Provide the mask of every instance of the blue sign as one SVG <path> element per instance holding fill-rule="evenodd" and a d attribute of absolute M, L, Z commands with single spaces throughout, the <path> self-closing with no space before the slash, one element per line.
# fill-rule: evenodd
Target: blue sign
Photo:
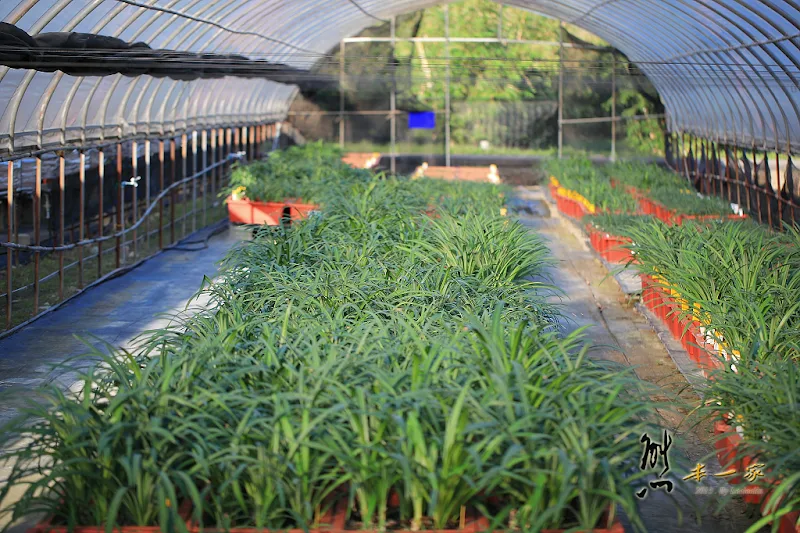
<path fill-rule="evenodd" d="M 409 129 L 426 129 L 430 130 L 435 129 L 436 120 L 434 112 L 410 112 L 408 119 Z"/>

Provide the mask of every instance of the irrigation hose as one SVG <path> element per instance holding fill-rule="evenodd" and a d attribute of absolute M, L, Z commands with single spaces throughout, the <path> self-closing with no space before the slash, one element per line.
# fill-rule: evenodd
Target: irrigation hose
<path fill-rule="evenodd" d="M 227 219 L 223 219 L 212 226 L 205 228 L 209 230 L 204 238 L 189 241 L 181 240 L 174 244 L 163 249 L 165 251 L 174 251 L 197 252 L 210 248 L 208 244 L 211 238 L 227 230 L 229 225 Z M 186 245 L 194 245 L 199 244 L 203 246 L 197 248 L 187 248 Z"/>

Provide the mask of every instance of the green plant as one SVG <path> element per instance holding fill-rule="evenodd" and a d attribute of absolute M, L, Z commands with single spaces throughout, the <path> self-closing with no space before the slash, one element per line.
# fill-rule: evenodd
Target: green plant
<path fill-rule="evenodd" d="M 211 303 L 206 310 L 173 327 L 151 332 L 135 352 L 100 354 L 104 365 L 86 370 L 83 395 L 68 396 L 51 387 L 41 393 L 50 402 L 32 407 L 29 415 L 6 428 L 3 445 L 27 438 L 32 446 L 3 448 L 14 469 L 0 499 L 32 474 L 46 472 L 46 477 L 26 487 L 23 498 L 6 510 L 16 519 L 41 510 L 63 525 L 159 525 L 165 530 L 181 530 L 180 504 L 188 501 L 193 519 L 203 528 L 255 527 L 274 529 L 314 528 L 335 505 L 343 505 L 358 528 L 385 528 L 391 521 L 405 528 L 453 528 L 462 507 L 470 506 L 501 522 L 515 509 L 518 524 L 526 529 L 574 527 L 588 530 L 600 525 L 602 514 L 619 506 L 640 529 L 634 469 L 654 403 L 630 370 L 587 359 L 583 331 L 561 337 L 558 310 L 548 299 L 558 289 L 530 277 L 544 278 L 550 261 L 542 239 L 499 213 L 507 191 L 489 184 L 456 186 L 452 183 L 368 175 L 321 161 L 315 178 L 325 211 L 291 227 L 262 228 L 253 239 L 232 250 L 222 263 L 221 278 L 203 288 Z M 438 219 L 423 213 L 433 203 Z M 300 156 L 285 165 L 305 165 Z M 389 505 L 394 493 L 400 506 Z"/>
<path fill-rule="evenodd" d="M 655 218 L 648 216 L 624 214 L 602 213 L 585 218 L 584 221 L 597 230 L 603 231 L 616 236 L 629 236 L 629 233 L 637 228 L 644 227 L 648 227 L 657 222 Z"/>
<path fill-rule="evenodd" d="M 545 163 L 544 168 L 547 175 L 555 177 L 564 188 L 578 193 L 591 203 L 595 208 L 597 212 L 618 213 L 630 213 L 635 212 L 637 205 L 635 200 L 628 192 L 623 189 L 613 187 L 610 180 L 587 158 L 576 158 L 554 159 L 549 160 Z"/>

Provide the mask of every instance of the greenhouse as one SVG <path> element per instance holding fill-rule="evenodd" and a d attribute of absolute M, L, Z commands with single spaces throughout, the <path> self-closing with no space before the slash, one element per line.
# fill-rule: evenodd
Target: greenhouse
<path fill-rule="evenodd" d="M 800 3 L 786 0 L 399 0 L 0 0 L 0 512 L 0 533 L 497 532 L 800 533 L 800 175 L 792 159 L 800 144 Z"/>

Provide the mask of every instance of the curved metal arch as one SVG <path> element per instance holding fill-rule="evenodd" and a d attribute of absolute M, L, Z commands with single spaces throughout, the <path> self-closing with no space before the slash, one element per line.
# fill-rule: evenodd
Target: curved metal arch
<path fill-rule="evenodd" d="M 752 116 L 749 107 L 746 106 L 745 99 L 740 99 L 740 106 L 731 105 L 729 102 L 727 105 L 729 113 L 735 113 L 736 111 L 731 112 L 743 106 L 747 114 L 751 116 L 751 132 L 754 137 L 755 135 L 755 126 L 752 120 Z M 694 126 L 688 129 L 682 128 L 686 131 L 694 131 L 706 137 L 718 137 L 718 135 L 709 135 L 708 131 L 700 131 Z M 700 66 L 694 66 L 693 64 L 692 69 L 696 76 L 702 76 L 703 72 L 700 68 Z M 720 40 L 725 41 L 712 26 L 705 25 L 705 29 L 714 32 Z M 766 128 L 767 120 L 759 111 L 759 117 L 762 123 L 762 127 Z M 699 112 L 695 116 L 699 117 L 708 116 L 708 112 Z M 736 86 L 736 80 L 729 78 L 732 86 Z M 696 18 L 687 15 L 687 19 L 690 21 L 696 20 Z M 728 93 L 735 101 L 737 100 L 732 93 L 728 89 Z M 751 101 L 753 99 L 749 89 L 745 88 L 750 96 Z M 682 0 L 677 0 L 682 4 L 686 5 L 686 2 Z M 665 23 L 668 23 L 669 17 L 665 21 L 663 17 L 661 20 Z M 671 74 L 674 78 L 674 67 Z M 687 37 L 685 31 L 683 34 L 684 38 Z M 748 74 L 748 79 L 752 80 Z M 712 64 L 716 63 L 712 60 Z M 635 62 L 637 60 L 631 59 Z M 674 7 L 671 4 L 670 7 Z"/>
<path fill-rule="evenodd" d="M 792 106 L 795 118 L 800 116 L 800 110 L 788 90 L 783 85 L 772 70 L 768 68 L 767 70 L 775 79 L 777 83 Z M 761 11 L 753 9 L 751 6 L 739 0 L 734 0 L 776 30 L 781 31 L 775 24 L 765 17 Z M 787 143 L 791 138 L 791 125 L 788 117 L 767 83 L 768 89 L 775 99 L 783 116 L 786 127 L 786 136 Z M 795 67 L 800 69 L 800 62 L 787 52 L 786 48 L 783 42 L 773 43 Z M 781 62 L 768 47 L 769 45 L 760 45 L 764 52 L 780 66 Z M 783 72 L 789 77 L 796 87 L 798 87 L 798 80 L 788 69 L 782 68 Z M 763 0 L 763 3 L 768 5 L 774 12 L 778 13 L 779 11 L 773 8 L 774 4 L 771 0 Z M 786 20 L 793 23 L 795 28 L 799 28 L 797 23 L 787 18 Z M 780 140 L 776 136 L 776 147 L 780 144 Z M 759 30 L 766 36 L 766 32 Z M 717 0 L 712 0 L 716 3 L 720 2 Z M 795 46 L 796 51 L 799 48 Z"/>
<path fill-rule="evenodd" d="M 728 113 L 732 115 L 741 114 L 740 110 L 743 106 L 745 111 L 750 119 L 750 128 L 753 136 L 755 133 L 755 122 L 751 110 L 745 105 L 746 99 L 742 98 L 740 93 L 732 91 L 729 87 L 737 87 L 736 80 L 723 71 L 723 75 L 727 78 L 731 85 L 724 85 L 726 91 L 731 99 L 725 99 Z M 704 25 L 705 30 L 712 32 L 719 39 L 724 42 L 724 37 L 712 26 L 708 25 Z M 718 137 L 710 134 L 706 131 L 699 130 L 695 127 L 690 130 L 709 138 Z M 703 75 L 702 65 L 692 65 L 692 69 L 698 77 Z M 709 64 L 717 64 L 717 61 L 713 55 L 703 53 L 702 57 L 708 56 L 709 60 Z M 759 110 L 758 117 L 764 126 L 767 122 L 766 117 Z M 688 3 L 684 0 L 673 0 L 684 6 Z M 747 87 L 744 88 L 751 100 L 752 95 Z M 695 18 L 687 14 L 688 20 L 695 20 Z M 716 112 L 710 112 L 711 116 L 716 117 Z M 707 113 L 696 115 L 700 117 Z M 752 80 L 748 74 L 748 79 Z M 738 105 L 734 105 L 738 101 Z"/>
<path fill-rule="evenodd" d="M 787 117 L 784 110 L 780 106 L 777 98 L 769 86 L 769 84 L 758 71 L 750 62 L 746 55 L 739 50 L 735 52 L 752 68 L 754 73 L 764 85 L 777 105 L 784 119 L 788 132 L 790 127 Z M 706 6 L 714 11 L 718 15 L 747 35 L 746 30 L 737 22 L 733 20 L 727 15 L 719 10 Z M 778 139 L 777 126 L 777 120 L 772 110 L 772 106 L 767 105 L 767 109 L 772 119 L 772 124 L 776 140 Z M 767 100 L 759 90 L 759 95 L 766 104 L 768 104 Z M 718 4 L 720 3 L 715 0 L 711 0 Z M 755 83 L 754 87 L 759 87 Z M 739 40 L 741 45 L 742 40 Z M 790 99 L 792 98 L 788 95 Z"/>
<path fill-rule="evenodd" d="M 617 39 L 608 41 L 620 49 L 639 50 L 644 52 L 641 62 L 646 64 L 639 67 L 646 73 L 650 70 L 663 72 L 664 77 L 660 80 L 654 77 L 652 79 L 653 83 L 660 92 L 662 96 L 668 92 L 682 96 L 686 94 L 685 88 L 672 81 L 675 77 L 674 70 L 668 66 L 659 64 L 658 57 L 642 47 L 633 39 L 615 30 L 614 34 Z M 699 99 L 685 98 L 684 105 L 689 108 L 690 113 L 681 113 L 685 116 L 699 116 L 708 115 L 714 104 L 710 102 L 704 102 L 706 95 L 698 91 Z M 689 42 L 696 40 L 691 32 L 685 31 L 682 26 L 667 19 L 662 22 L 676 35 Z M 600 14 L 597 10 L 590 20 L 603 20 L 606 26 L 612 26 L 611 22 L 617 22 L 611 13 Z M 693 72 L 700 75 L 700 71 L 692 67 Z M 587 28 L 595 26 L 587 21 Z M 665 84 L 670 88 L 666 92 L 664 89 Z M 658 2 L 650 3 L 657 8 Z M 637 9 L 644 9 L 644 6 L 637 6 Z"/>

